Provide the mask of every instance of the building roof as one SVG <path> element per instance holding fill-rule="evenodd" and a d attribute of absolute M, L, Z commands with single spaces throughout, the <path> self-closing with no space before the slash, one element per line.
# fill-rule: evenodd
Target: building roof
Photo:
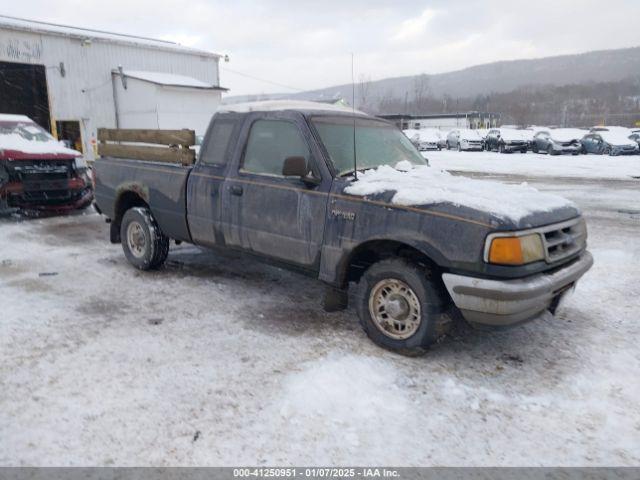
<path fill-rule="evenodd" d="M 499 116 L 500 114 L 492 112 L 469 111 L 467 112 L 446 113 L 432 114 L 398 114 L 378 115 L 378 117 L 390 120 L 397 119 L 427 119 L 450 118 L 462 118 L 474 116 L 485 115 L 494 115 Z"/>
<path fill-rule="evenodd" d="M 189 54 L 217 58 L 222 56 L 219 54 L 184 46 L 174 42 L 132 35 L 66 25 L 2 15 L 0 15 L 0 28 L 3 28 L 36 33 L 71 37 L 91 41 L 95 40 L 108 42 L 125 44 L 170 51 L 177 51 Z"/>
<path fill-rule="evenodd" d="M 261 101 L 221 105 L 218 110 L 221 112 L 231 112 L 244 113 L 258 111 L 272 111 L 287 110 L 310 111 L 328 111 L 346 113 L 355 113 L 361 115 L 367 115 L 363 112 L 342 106 L 310 101 L 296 100 L 269 100 L 265 101 Z"/>
<path fill-rule="evenodd" d="M 163 86 L 180 87 L 202 89 L 227 91 L 229 89 L 201 81 L 192 77 L 168 73 L 144 71 L 135 71 L 125 70 L 121 73 L 126 77 L 135 79 Z M 119 75 L 121 74 L 119 70 L 113 70 L 113 73 Z"/>

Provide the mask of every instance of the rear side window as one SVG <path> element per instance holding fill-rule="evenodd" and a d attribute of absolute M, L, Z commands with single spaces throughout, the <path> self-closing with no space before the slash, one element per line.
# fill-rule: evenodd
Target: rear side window
<path fill-rule="evenodd" d="M 232 134 L 238 120 L 231 119 L 222 119 L 214 121 L 207 143 L 204 147 L 204 155 L 202 158 L 202 163 L 213 165 L 225 165 L 227 161 Z"/>
<path fill-rule="evenodd" d="M 252 125 L 243 162 L 242 171 L 252 173 L 282 177 L 282 172 L 284 161 L 287 157 L 300 156 L 305 158 L 309 165 L 311 155 L 308 145 L 296 125 L 290 122 L 281 120 L 258 120 Z"/>

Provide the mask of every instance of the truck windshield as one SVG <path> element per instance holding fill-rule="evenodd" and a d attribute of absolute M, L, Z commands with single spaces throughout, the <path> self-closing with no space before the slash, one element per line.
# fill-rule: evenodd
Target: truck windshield
<path fill-rule="evenodd" d="M 376 168 L 383 165 L 395 166 L 399 161 L 408 161 L 414 165 L 428 165 L 426 161 L 407 137 L 398 129 L 388 123 L 368 118 L 356 118 L 355 126 L 357 169 L 362 170 Z M 354 121 L 353 117 L 339 116 L 317 116 L 310 120 L 317 131 L 339 175 L 344 175 L 354 171 Z"/>

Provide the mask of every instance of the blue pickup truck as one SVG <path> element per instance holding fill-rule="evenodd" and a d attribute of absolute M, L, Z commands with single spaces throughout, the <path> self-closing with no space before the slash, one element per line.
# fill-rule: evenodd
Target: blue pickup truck
<path fill-rule="evenodd" d="M 214 116 L 204 138 L 197 161 L 188 166 L 105 156 L 95 162 L 96 206 L 111 225 L 111 242 L 120 243 L 129 262 L 141 270 L 160 268 L 168 255 L 171 240 L 217 249 L 234 249 L 316 278 L 326 284 L 325 310 L 345 309 L 351 300 L 367 335 L 380 346 L 409 355 L 420 354 L 445 334 L 453 318 L 459 314 L 471 324 L 508 326 L 536 318 L 546 310 L 555 311 L 561 299 L 592 265 L 592 257 L 586 249 L 586 224 L 576 206 L 562 198 L 522 186 L 457 177 L 428 166 L 428 162 L 396 126 L 359 112 L 312 102 L 259 102 L 221 108 Z"/>

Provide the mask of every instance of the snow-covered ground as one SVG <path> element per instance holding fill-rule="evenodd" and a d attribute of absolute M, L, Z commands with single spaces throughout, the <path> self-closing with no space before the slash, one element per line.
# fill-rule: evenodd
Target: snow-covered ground
<path fill-rule="evenodd" d="M 438 151 L 423 152 L 423 156 L 427 157 L 432 166 L 448 170 L 464 172 L 477 172 L 552 177 L 558 178 L 567 177 L 597 179 L 619 179 L 630 180 L 634 177 L 640 177 L 640 155 L 625 156 L 577 155 L 550 156 L 546 154 L 522 153 L 502 154 L 494 152 L 462 152 L 442 150 Z"/>
<path fill-rule="evenodd" d="M 128 266 L 119 246 L 108 244 L 108 226 L 95 214 L 32 220 L 0 220 L 0 465 L 236 465 L 240 464 L 459 465 L 638 465 L 640 461 L 640 269 L 640 181 L 547 180 L 530 182 L 538 189 L 566 195 L 584 209 L 590 229 L 589 243 L 596 263 L 556 317 L 548 315 L 524 326 L 501 331 L 477 331 L 462 327 L 423 358 L 405 358 L 377 348 L 361 332 L 353 310 L 329 315 L 321 309 L 322 286 L 313 280 L 231 255 L 223 257 L 188 246 L 173 247 L 165 270 L 145 274 Z M 454 160 L 456 154 L 440 154 Z"/>

